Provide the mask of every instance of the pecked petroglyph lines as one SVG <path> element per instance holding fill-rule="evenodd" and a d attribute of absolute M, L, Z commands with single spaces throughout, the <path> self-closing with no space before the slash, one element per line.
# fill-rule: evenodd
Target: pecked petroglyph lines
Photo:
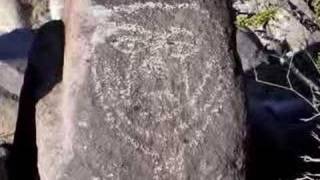
<path fill-rule="evenodd" d="M 189 25 L 183 17 L 172 18 L 167 22 L 170 26 L 161 26 L 161 19 L 165 19 L 179 13 L 201 13 L 199 21 L 210 22 L 208 12 L 201 9 L 198 3 L 173 4 L 146 2 L 148 3 L 136 3 L 129 5 L 122 5 L 107 9 L 102 6 L 96 6 L 92 16 L 97 17 L 96 21 L 98 24 L 94 30 L 90 43 L 95 47 L 92 51 L 101 56 L 92 55 L 90 72 L 95 84 L 95 97 L 105 113 L 105 122 L 110 125 L 110 129 L 134 148 L 151 157 L 154 165 L 154 179 L 161 179 L 165 173 L 174 174 L 184 174 L 175 172 L 184 170 L 184 156 L 187 149 L 196 149 L 204 140 L 208 127 L 213 124 L 213 114 L 219 112 L 222 103 L 215 103 L 219 96 L 223 96 L 223 89 L 213 86 L 213 80 L 223 72 L 217 70 L 218 66 L 214 66 L 215 60 L 210 53 L 202 57 L 202 53 L 210 44 L 206 34 L 202 31 Z M 146 22 L 145 11 L 149 11 L 150 18 L 155 18 L 159 23 Z M 151 136 L 153 143 L 148 143 Z M 158 14 L 154 13 L 160 11 L 166 12 Z"/>

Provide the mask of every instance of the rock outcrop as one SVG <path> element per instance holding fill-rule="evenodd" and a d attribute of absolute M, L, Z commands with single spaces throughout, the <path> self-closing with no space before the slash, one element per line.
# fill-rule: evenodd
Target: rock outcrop
<path fill-rule="evenodd" d="M 239 15 L 237 23 L 247 26 L 250 29 L 259 37 L 263 45 L 269 50 L 273 50 L 278 51 L 280 46 L 284 43 L 287 43 L 293 52 L 297 52 L 305 49 L 309 46 L 320 42 L 320 37 L 319 18 L 316 11 L 316 7 L 313 7 L 311 1 L 308 2 L 300 0 L 247 0 L 249 1 L 236 0 L 233 6 Z"/>
<path fill-rule="evenodd" d="M 161 1 L 155 0 L 146 2 L 129 0 L 113 1 L 108 0 L 80 1 L 67 0 L 64 18 L 66 25 L 66 47 L 63 82 L 55 87 L 52 92 L 43 98 L 37 105 L 37 142 L 39 150 L 38 163 L 41 180 L 57 180 L 148 179 L 223 179 L 228 180 L 243 179 L 244 155 L 242 144 L 244 137 L 244 107 L 243 96 L 240 90 L 240 81 L 235 74 L 234 50 L 231 45 L 232 24 L 227 2 L 219 0 L 204 1 L 172 0 Z"/>

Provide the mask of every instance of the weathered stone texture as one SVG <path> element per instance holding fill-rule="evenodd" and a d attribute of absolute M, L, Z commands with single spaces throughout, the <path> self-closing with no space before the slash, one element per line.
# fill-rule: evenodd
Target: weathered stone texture
<path fill-rule="evenodd" d="M 16 1 L 14 0 L 1 0 L 0 3 L 1 6 L 0 11 L 1 20 L 0 23 L 0 34 L 1 34 L 12 31 L 13 30 L 17 28 L 21 28 L 23 25 L 23 23 L 19 13 L 18 5 Z"/>
<path fill-rule="evenodd" d="M 15 130 L 16 118 L 17 120 L 18 102 L 17 97 L 14 97 L 6 91 L 0 87 L 0 140 L 4 140 L 7 142 L 11 142 L 13 139 L 13 135 Z"/>
<path fill-rule="evenodd" d="M 235 80 L 233 54 L 229 44 L 230 34 L 229 14 L 226 3 L 222 1 L 125 1 L 106 1 L 92 2 L 91 6 L 87 1 L 67 1 L 65 20 L 67 26 L 66 49 L 63 83 L 38 104 L 38 119 L 39 170 L 43 180 L 65 180 L 144 179 L 219 179 L 232 180 L 243 179 L 243 149 L 242 149 L 244 114 L 242 94 L 239 87 L 239 81 Z"/>

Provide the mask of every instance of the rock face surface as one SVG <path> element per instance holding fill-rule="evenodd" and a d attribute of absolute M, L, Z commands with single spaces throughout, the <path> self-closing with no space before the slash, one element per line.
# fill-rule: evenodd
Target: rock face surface
<path fill-rule="evenodd" d="M 68 0 L 65 7 L 66 41 L 63 82 L 54 88 L 52 92 L 37 104 L 37 123 L 38 163 L 41 180 L 99 180 L 114 179 L 165 180 L 202 179 L 239 180 L 243 179 L 244 154 L 242 144 L 244 136 L 244 106 L 239 79 L 235 79 L 233 50 L 230 44 L 231 38 L 231 22 L 229 10 L 226 2 L 221 0 L 201 1 L 193 0 L 140 1 L 124 0 L 117 1 L 103 0 L 89 2 L 85 0 L 78 1 Z"/>

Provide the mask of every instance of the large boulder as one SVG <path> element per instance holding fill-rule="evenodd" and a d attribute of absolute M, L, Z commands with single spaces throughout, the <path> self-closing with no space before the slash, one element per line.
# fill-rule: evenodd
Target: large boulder
<path fill-rule="evenodd" d="M 63 73 L 63 82 L 55 87 L 50 94 L 40 100 L 37 106 L 37 124 L 38 164 L 41 180 L 78 180 L 127 179 L 221 179 L 228 180 L 243 179 L 244 155 L 242 143 L 244 136 L 244 108 L 243 95 L 240 90 L 240 80 L 235 75 L 234 50 L 230 44 L 232 28 L 230 14 L 227 2 L 219 0 L 203 1 L 173 0 L 160 1 L 154 0 L 146 2 L 129 0 L 113 1 L 109 0 L 77 1 L 67 0 L 65 10 L 66 36 L 65 59 Z"/>

